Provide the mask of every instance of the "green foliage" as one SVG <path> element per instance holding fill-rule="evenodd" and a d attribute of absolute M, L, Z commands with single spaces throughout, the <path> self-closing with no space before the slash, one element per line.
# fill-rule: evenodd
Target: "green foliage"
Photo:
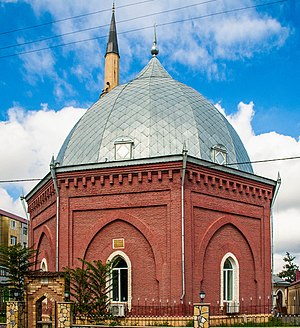
<path fill-rule="evenodd" d="M 112 267 L 110 263 L 104 264 L 99 260 L 91 262 L 79 259 L 82 263 L 82 268 L 65 268 L 66 280 L 68 282 L 70 290 L 69 291 L 72 298 L 75 302 L 75 311 L 78 316 L 88 317 L 96 322 L 100 321 L 105 317 L 109 315 L 108 307 L 109 299 L 108 295 L 111 289 L 111 271 Z"/>
<path fill-rule="evenodd" d="M 284 270 L 279 273 L 278 276 L 289 282 L 294 282 L 296 279 L 296 271 L 299 270 L 299 266 L 294 263 L 293 262 L 295 258 L 295 256 L 293 256 L 288 252 L 286 252 L 286 256 L 283 259 L 285 263 L 285 264 L 283 267 Z"/>
<path fill-rule="evenodd" d="M 16 300 L 23 300 L 24 296 L 25 284 L 24 278 L 29 272 L 31 267 L 35 265 L 34 260 L 38 252 L 32 248 L 23 247 L 21 244 L 10 246 L 0 246 L 0 266 L 5 269 L 6 273 L 5 279 L 1 283 L 1 287 L 4 289 L 8 289 L 9 291 L 10 298 Z"/>
<path fill-rule="evenodd" d="M 187 321 L 185 326 L 188 327 L 194 327 L 194 320 L 193 319 L 188 321 Z"/>

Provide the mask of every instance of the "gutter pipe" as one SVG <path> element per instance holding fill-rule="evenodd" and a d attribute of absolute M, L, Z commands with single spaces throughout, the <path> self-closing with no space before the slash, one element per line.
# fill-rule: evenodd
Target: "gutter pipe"
<path fill-rule="evenodd" d="M 56 259 L 55 264 L 56 272 L 60 271 L 59 270 L 59 209 L 60 199 L 58 186 L 56 176 L 55 170 L 57 162 L 56 163 L 53 156 L 50 165 L 50 171 L 54 186 L 56 194 Z"/>
<path fill-rule="evenodd" d="M 182 262 L 182 291 L 181 300 L 183 300 L 185 296 L 185 216 L 184 195 L 184 189 L 185 177 L 186 169 L 187 157 L 188 149 L 187 151 L 186 146 L 185 142 L 184 142 L 182 154 L 183 158 L 182 170 L 181 189 L 181 221 L 182 233 L 181 240 L 182 254 L 181 258 Z"/>

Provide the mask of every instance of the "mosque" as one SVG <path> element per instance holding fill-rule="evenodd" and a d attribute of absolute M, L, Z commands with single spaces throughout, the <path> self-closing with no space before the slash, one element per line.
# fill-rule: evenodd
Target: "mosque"
<path fill-rule="evenodd" d="M 105 58 L 104 88 L 100 97 L 87 111 L 73 128 L 64 142 L 56 159 L 52 161 L 49 172 L 26 197 L 31 220 L 30 225 L 30 243 L 39 249 L 39 268 L 46 271 L 62 271 L 65 266 L 75 267 L 80 265 L 79 259 L 108 261 L 119 260 L 113 271 L 114 282 L 111 301 L 130 308 L 141 300 L 148 299 L 155 303 L 170 301 L 186 303 L 199 301 L 199 291 L 205 291 L 205 300 L 213 305 L 233 306 L 237 313 L 240 304 L 266 304 L 271 294 L 271 230 L 270 207 L 276 185 L 274 181 L 255 175 L 249 158 L 244 146 L 235 130 L 221 113 L 197 91 L 173 79 L 161 64 L 155 36 L 149 62 L 135 78 L 127 83 L 119 85 L 119 53 L 115 15 L 113 10 Z"/>

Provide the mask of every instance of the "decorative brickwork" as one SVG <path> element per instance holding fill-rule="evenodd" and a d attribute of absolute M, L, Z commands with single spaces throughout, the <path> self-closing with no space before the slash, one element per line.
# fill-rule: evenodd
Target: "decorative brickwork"
<path fill-rule="evenodd" d="M 188 159 L 185 174 L 184 187 L 182 192 L 182 160 L 157 163 L 144 162 L 133 165 L 108 167 L 97 162 L 92 168 L 87 167 L 70 171 L 58 167 L 56 176 L 58 181 L 60 202 L 59 209 L 59 270 L 67 266 L 75 267 L 81 265 L 77 258 L 83 258 L 89 261 L 99 259 L 105 263 L 114 251 L 114 240 L 124 240 L 122 251 L 132 262 L 132 278 L 129 282 L 133 307 L 140 300 L 152 300 L 156 303 L 168 300 L 179 302 L 182 296 L 185 304 L 197 302 L 200 285 L 206 292 L 207 300 L 214 305 L 219 304 L 222 293 L 220 264 L 225 254 L 232 253 L 239 263 L 239 298 L 249 302 L 250 296 L 256 300 L 261 296 L 261 303 L 266 302 L 271 293 L 271 273 L 270 204 L 275 184 L 273 181 L 227 168 L 196 164 L 196 160 Z M 31 222 L 31 243 L 39 246 L 39 261 L 46 258 L 49 270 L 55 270 L 56 208 L 56 197 L 50 192 L 52 185 L 51 179 L 28 200 Z M 185 257 L 185 293 L 182 292 L 182 208 L 184 209 Z"/>
<path fill-rule="evenodd" d="M 41 272 L 39 273 L 35 273 L 25 278 L 25 282 L 27 286 L 26 297 L 27 301 L 28 323 L 28 327 L 33 328 L 37 328 L 37 321 L 41 323 L 44 322 L 51 323 L 53 328 L 55 325 L 55 315 L 56 311 L 55 307 L 58 302 L 64 302 L 65 283 L 64 274 L 55 272 Z M 46 299 L 51 305 L 49 311 L 47 311 L 46 315 L 42 313 L 42 302 Z M 70 327 L 68 326 L 58 326 L 61 327 Z"/>

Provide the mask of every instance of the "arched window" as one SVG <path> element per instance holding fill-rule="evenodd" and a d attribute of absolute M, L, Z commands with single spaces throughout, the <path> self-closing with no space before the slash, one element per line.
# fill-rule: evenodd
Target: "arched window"
<path fill-rule="evenodd" d="M 233 299 L 233 281 L 234 283 L 233 274 L 233 268 L 231 263 L 229 259 L 226 259 L 226 260 L 223 267 L 223 300 L 226 301 L 232 301 Z"/>
<path fill-rule="evenodd" d="M 40 265 L 40 270 L 44 272 L 47 271 L 48 271 L 48 269 L 47 260 L 44 258 L 43 258 Z"/>
<path fill-rule="evenodd" d="M 128 300 L 128 267 L 124 259 L 120 257 L 118 257 L 114 259 L 112 272 L 112 301 L 121 302 L 127 302 Z"/>
<path fill-rule="evenodd" d="M 221 296 L 220 302 L 222 306 L 225 303 L 234 305 L 239 303 L 239 265 L 237 260 L 235 256 L 231 253 L 227 253 L 223 258 L 221 262 L 220 268 L 221 286 L 221 293 L 220 298 Z"/>
<path fill-rule="evenodd" d="M 113 266 L 112 271 L 112 279 L 111 284 L 112 282 L 110 297 L 112 303 L 117 302 L 126 302 L 129 310 L 131 310 L 132 294 L 132 281 L 131 262 L 127 254 L 120 250 L 117 250 L 108 257 L 107 261 L 112 263 Z"/>

